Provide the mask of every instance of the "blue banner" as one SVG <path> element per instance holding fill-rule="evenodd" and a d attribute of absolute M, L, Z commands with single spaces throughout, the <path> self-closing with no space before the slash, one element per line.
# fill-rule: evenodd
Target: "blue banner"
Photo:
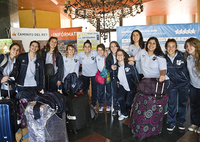
<path fill-rule="evenodd" d="M 128 52 L 129 47 L 131 39 L 130 38 L 132 31 L 137 29 L 137 30 L 141 31 L 142 35 L 143 35 L 144 41 L 147 41 L 151 36 L 157 37 L 163 50 L 165 50 L 165 46 L 164 48 L 165 42 L 169 39 L 167 38 L 172 38 L 176 39 L 178 45 L 178 49 L 181 51 L 184 51 L 184 44 L 187 39 L 191 37 L 195 37 L 199 39 L 200 37 L 200 23 L 192 23 L 188 24 L 167 24 L 151 25 L 147 25 L 129 26 L 125 26 L 117 27 L 117 41 L 119 44 L 121 48 Z"/>

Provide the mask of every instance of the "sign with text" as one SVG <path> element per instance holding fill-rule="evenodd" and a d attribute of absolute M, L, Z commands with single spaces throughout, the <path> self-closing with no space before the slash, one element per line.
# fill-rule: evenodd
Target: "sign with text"
<path fill-rule="evenodd" d="M 132 31 L 137 29 L 137 30 L 141 31 L 142 35 L 143 35 L 144 41 L 147 41 L 151 36 L 157 37 L 163 50 L 165 50 L 165 46 L 164 48 L 166 42 L 169 38 L 173 38 L 176 39 L 178 45 L 178 49 L 181 51 L 185 51 L 184 46 L 185 41 L 189 38 L 192 37 L 200 38 L 200 23 L 192 23 L 188 24 L 168 24 L 150 25 L 145 25 L 131 26 L 127 26 L 117 27 L 117 40 L 121 48 L 128 52 L 130 43 L 130 39 Z"/>

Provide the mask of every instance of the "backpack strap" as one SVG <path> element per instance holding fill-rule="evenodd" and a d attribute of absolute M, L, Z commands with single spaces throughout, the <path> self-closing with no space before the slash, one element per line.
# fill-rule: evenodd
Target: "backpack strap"
<path fill-rule="evenodd" d="M 6 64 L 6 63 L 8 60 L 7 56 L 4 54 L 2 55 L 4 55 L 4 59 L 3 60 L 0 64 L 0 68 L 1 67 Z"/>

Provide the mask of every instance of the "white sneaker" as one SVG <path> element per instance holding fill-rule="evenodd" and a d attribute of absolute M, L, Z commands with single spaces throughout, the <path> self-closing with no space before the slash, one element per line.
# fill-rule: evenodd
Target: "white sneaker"
<path fill-rule="evenodd" d="M 106 109 L 107 112 L 111 111 L 111 110 L 110 106 L 107 106 Z"/>
<path fill-rule="evenodd" d="M 128 116 L 120 115 L 118 118 L 119 121 L 121 121 L 127 118 L 128 118 Z"/>
<path fill-rule="evenodd" d="M 103 107 L 99 107 L 99 112 L 102 112 L 103 111 Z"/>
<path fill-rule="evenodd" d="M 200 134 L 200 126 L 196 131 L 196 133 Z"/>
<path fill-rule="evenodd" d="M 188 126 L 188 130 L 191 131 L 196 131 L 197 128 L 198 130 L 198 126 L 197 126 L 193 124 L 189 127 Z"/>

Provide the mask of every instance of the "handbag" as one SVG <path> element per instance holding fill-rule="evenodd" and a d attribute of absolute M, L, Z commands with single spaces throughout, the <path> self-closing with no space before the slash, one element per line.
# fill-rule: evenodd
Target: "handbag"
<path fill-rule="evenodd" d="M 55 72 L 53 64 L 49 63 L 50 64 L 45 64 L 45 75 L 51 76 L 54 75 Z"/>
<path fill-rule="evenodd" d="M 167 94 L 167 88 L 165 84 L 165 81 L 161 82 L 157 81 L 159 80 L 155 78 L 143 78 L 137 85 L 137 91 L 145 95 L 154 95 L 156 97 L 161 96 L 162 98 L 162 95 Z"/>
<path fill-rule="evenodd" d="M 95 80 L 97 83 L 104 84 L 105 82 L 105 78 L 100 76 L 100 71 L 98 70 L 95 76 Z"/>

